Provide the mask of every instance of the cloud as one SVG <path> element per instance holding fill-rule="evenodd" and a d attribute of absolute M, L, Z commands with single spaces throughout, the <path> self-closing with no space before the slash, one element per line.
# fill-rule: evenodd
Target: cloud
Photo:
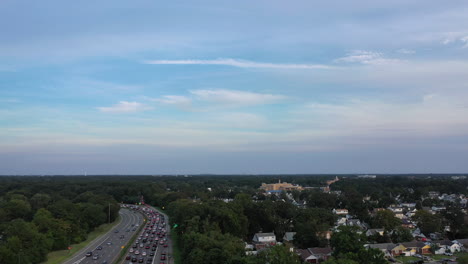
<path fill-rule="evenodd" d="M 272 63 L 256 62 L 252 61 L 235 59 L 227 58 L 224 59 L 220 58 L 221 59 L 207 60 L 149 60 L 144 62 L 145 64 L 166 65 L 220 65 L 237 67 L 242 68 L 255 68 L 278 69 L 328 69 L 332 68 L 331 66 L 318 64 L 292 64 Z"/>
<path fill-rule="evenodd" d="M 403 48 L 396 51 L 397 52 L 403 54 L 412 54 L 416 53 L 414 50 L 406 49 Z"/>
<path fill-rule="evenodd" d="M 98 110 L 102 112 L 109 113 L 128 113 L 144 111 L 153 109 L 153 108 L 141 103 L 136 102 L 120 101 L 119 103 L 114 105 L 110 107 L 97 107 Z"/>
<path fill-rule="evenodd" d="M 188 106 L 192 103 L 192 99 L 188 97 L 184 96 L 176 95 L 165 95 L 161 98 L 159 98 L 149 99 L 152 101 L 158 102 L 166 104 L 176 105 L 183 106 Z"/>
<path fill-rule="evenodd" d="M 389 59 L 384 57 L 382 53 L 371 51 L 359 50 L 355 50 L 347 54 L 347 56 L 334 60 L 334 62 L 339 63 L 358 63 L 370 65 L 378 65 L 391 64 L 396 63 L 401 61 L 397 59 Z"/>
<path fill-rule="evenodd" d="M 252 92 L 235 90 L 227 90 L 223 89 L 211 90 L 203 90 L 195 90 L 189 91 L 199 100 L 200 100 L 222 104 L 233 105 L 252 105 L 267 104 L 276 103 L 282 100 L 286 99 L 286 97 L 282 95 L 268 94 Z"/>

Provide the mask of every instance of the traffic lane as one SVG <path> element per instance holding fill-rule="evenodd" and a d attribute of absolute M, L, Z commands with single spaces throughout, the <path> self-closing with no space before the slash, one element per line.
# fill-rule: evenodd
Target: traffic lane
<path fill-rule="evenodd" d="M 83 264 L 100 263 L 106 261 L 110 263 L 114 262 L 119 255 L 120 254 L 121 246 L 126 245 L 130 238 L 133 232 L 128 232 L 124 239 L 120 239 L 121 232 L 131 227 L 131 224 L 134 223 L 143 222 L 137 219 L 143 219 L 137 215 L 136 217 L 132 212 L 130 221 L 124 226 L 122 230 L 119 230 L 119 233 L 114 233 L 108 240 L 104 241 L 105 245 L 101 245 L 103 248 L 103 250 L 96 250 L 92 253 L 101 255 L 98 260 L 93 260 L 92 257 L 89 257 L 82 262 Z M 106 245 L 109 240 L 112 244 L 110 245 Z M 116 229 L 112 230 L 115 232 Z"/>
<path fill-rule="evenodd" d="M 121 224 L 112 229 L 110 235 L 98 245 L 94 248 L 88 251 L 93 252 L 93 257 L 86 257 L 79 263 L 86 264 L 97 263 L 101 263 L 106 260 L 109 264 L 109 258 L 111 258 L 115 251 L 116 235 L 115 230 L 119 230 L 119 229 L 124 228 L 129 224 L 132 219 L 131 215 L 124 211 L 125 218 Z M 102 250 L 97 250 L 97 246 L 102 246 Z M 98 255 L 98 259 L 93 259 L 94 255 Z M 107 245 L 107 242 L 111 242 L 111 245 Z"/>
<path fill-rule="evenodd" d="M 139 224 L 143 222 L 142 216 L 138 213 L 134 214 L 132 212 L 132 218 L 127 224 L 124 228 L 117 233 L 116 234 L 114 229 L 114 234 L 109 240 L 109 241 L 105 241 L 106 245 L 103 246 L 103 252 L 105 252 L 99 260 L 92 260 L 92 258 L 82 264 L 89 264 L 102 263 L 105 259 L 109 263 L 113 263 L 120 254 L 122 247 L 126 245 L 132 236 L 135 231 L 131 231 L 132 229 L 131 224 Z M 125 232 L 123 239 L 120 239 L 120 236 Z M 129 233 L 124 231 L 130 229 Z M 96 249 L 95 253 L 100 254 Z M 110 240 L 111 245 L 107 245 Z"/>
<path fill-rule="evenodd" d="M 119 255 L 121 250 L 121 246 L 126 245 L 133 233 L 130 229 L 130 232 L 124 232 L 124 238 L 120 240 L 120 235 L 122 235 L 125 229 L 131 228 L 131 224 L 141 223 L 143 219 L 139 214 L 136 214 L 124 208 L 126 216 L 130 216 L 131 217 L 126 217 L 126 221 L 117 227 L 111 230 L 111 235 L 101 242 L 98 246 L 102 246 L 102 250 L 98 250 L 96 249 L 92 250 L 93 255 L 98 254 L 99 258 L 95 260 L 91 257 L 85 257 L 79 264 L 91 264 L 102 263 L 103 261 L 107 261 L 107 263 L 113 263 Z M 119 230 L 119 233 L 115 233 L 115 230 Z M 111 241 L 111 245 L 106 244 Z"/>
<path fill-rule="evenodd" d="M 164 213 L 151 206 L 149 206 L 152 210 L 159 213 L 159 214 L 164 216 L 164 221 L 166 225 L 165 229 L 166 229 L 166 239 L 167 248 L 165 248 L 161 245 L 158 245 L 158 249 L 161 248 L 157 257 L 153 260 L 153 264 L 156 263 L 162 263 L 160 262 L 167 263 L 172 263 L 174 262 L 172 256 L 172 248 L 173 246 L 172 241 L 170 237 L 170 228 L 169 217 Z M 166 253 L 166 257 L 165 260 L 161 260 L 161 255 L 162 251 Z"/>
<path fill-rule="evenodd" d="M 86 252 L 92 251 L 104 241 L 109 238 L 110 234 L 114 231 L 110 229 L 110 231 L 92 241 L 89 245 L 84 248 L 76 253 L 75 254 L 74 256 L 64 263 L 65 264 L 69 264 L 80 263 L 83 259 L 84 261 L 83 257 L 85 257 Z M 121 226 L 122 225 L 126 223 L 124 221 L 130 216 L 124 211 L 119 211 L 121 218 L 120 222 L 121 221 L 117 226 Z"/>

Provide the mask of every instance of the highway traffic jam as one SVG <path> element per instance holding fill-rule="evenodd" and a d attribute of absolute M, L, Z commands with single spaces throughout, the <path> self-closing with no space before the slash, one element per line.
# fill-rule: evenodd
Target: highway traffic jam
<path fill-rule="evenodd" d="M 145 263 L 149 264 L 156 263 L 160 260 L 163 264 L 167 258 L 166 249 L 168 246 L 165 216 L 150 207 L 140 206 L 133 209 L 139 211 L 147 217 L 146 223 L 141 233 L 136 239 L 129 250 L 125 258 L 128 263 Z"/>

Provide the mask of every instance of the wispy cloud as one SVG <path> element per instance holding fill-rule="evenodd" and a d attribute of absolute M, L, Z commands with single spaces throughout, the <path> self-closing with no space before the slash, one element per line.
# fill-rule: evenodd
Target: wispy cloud
<path fill-rule="evenodd" d="M 272 63 L 258 62 L 246 60 L 233 59 L 229 58 L 219 58 L 221 59 L 207 60 L 150 60 L 143 62 L 147 64 L 166 65 L 217 65 L 230 66 L 242 68 L 256 68 L 279 69 L 328 69 L 333 68 L 327 65 L 317 64 L 294 64 Z"/>
<path fill-rule="evenodd" d="M 285 99 L 286 97 L 282 95 L 260 93 L 254 92 L 234 90 L 217 89 L 215 90 L 201 89 L 203 90 L 193 90 L 189 92 L 194 95 L 199 100 L 207 101 L 217 103 L 231 105 L 251 105 L 266 104 L 275 103 Z"/>
<path fill-rule="evenodd" d="M 414 50 L 402 48 L 403 49 L 398 49 L 396 52 L 403 54 L 412 54 L 416 53 Z"/>
<path fill-rule="evenodd" d="M 186 106 L 191 104 L 192 100 L 191 98 L 185 96 L 175 95 L 165 95 L 161 97 L 163 98 L 154 98 L 149 100 L 153 101 L 158 102 L 166 104 L 179 105 L 183 106 L 184 105 Z"/>
<path fill-rule="evenodd" d="M 361 50 L 355 50 L 345 55 L 347 56 L 339 58 L 334 61 L 334 62 L 339 63 L 358 63 L 370 65 L 379 65 L 390 64 L 399 62 L 401 61 L 397 59 L 393 59 L 385 58 L 382 53 L 378 52 Z"/>
<path fill-rule="evenodd" d="M 210 109 L 213 107 L 217 108 L 222 107 L 239 107 L 257 105 L 272 104 L 281 102 L 288 98 L 284 95 L 235 90 L 221 89 L 199 89 L 195 90 L 190 90 L 188 95 L 165 95 L 159 98 L 152 98 L 146 97 L 147 100 L 163 104 L 178 106 L 187 110 L 196 106 L 198 110 L 203 109 Z"/>
<path fill-rule="evenodd" d="M 114 105 L 110 107 L 97 107 L 98 110 L 102 112 L 111 113 L 127 113 L 144 111 L 153 109 L 153 108 L 144 104 L 137 102 L 120 101 L 119 103 Z"/>

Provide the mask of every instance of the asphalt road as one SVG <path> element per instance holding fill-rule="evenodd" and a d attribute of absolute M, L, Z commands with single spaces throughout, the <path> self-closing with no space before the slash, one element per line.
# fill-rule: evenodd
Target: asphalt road
<path fill-rule="evenodd" d="M 139 213 L 128 209 L 122 208 L 119 212 L 122 221 L 107 233 L 95 239 L 87 246 L 78 252 L 70 259 L 63 264 L 100 264 L 106 261 L 110 264 L 117 260 L 118 255 L 119 256 L 123 246 L 125 246 L 136 231 L 131 231 L 135 228 L 131 226 L 136 224 L 140 225 L 143 224 L 143 216 Z M 93 259 L 92 256 L 86 258 L 86 252 L 92 252 L 93 256 L 98 255 L 98 259 Z M 99 245 L 103 248 L 100 250 L 96 249 Z M 123 238 L 119 238 L 123 235 Z"/>
<path fill-rule="evenodd" d="M 164 230 L 166 234 L 156 242 L 155 241 L 151 242 L 143 243 L 143 247 L 141 249 L 140 244 L 143 242 L 139 242 L 137 248 L 132 248 L 133 252 L 129 252 L 130 249 L 127 249 L 126 256 L 135 257 L 138 262 L 132 262 L 130 258 L 130 260 L 124 260 L 118 263 L 123 264 L 129 264 L 139 263 L 140 259 L 142 259 L 142 263 L 147 264 L 173 264 L 174 262 L 172 255 L 172 241 L 170 237 L 170 229 L 169 220 L 168 216 L 157 210 L 153 207 L 147 206 L 138 206 L 139 209 L 142 213 L 147 215 L 148 221 L 145 222 L 147 229 L 142 230 L 138 237 L 146 238 L 148 239 L 153 238 L 152 233 L 153 229 L 150 228 L 151 225 L 158 230 L 155 232 L 158 232 Z M 159 218 L 159 223 L 153 224 L 151 220 L 151 216 L 155 219 Z M 153 244 L 157 244 L 156 250 L 152 251 Z M 154 212 L 159 213 L 159 217 L 154 217 Z M 166 256 L 164 260 L 160 259 L 163 253 Z M 160 243 L 165 237 L 166 241 L 161 244 Z M 140 254 L 136 255 L 134 252 L 138 250 Z M 146 249 L 146 245 L 150 245 L 150 249 Z M 149 255 L 154 252 L 154 257 Z M 154 233 L 154 239 L 158 236 Z M 143 252 L 145 252 L 147 256 L 143 256 Z M 163 247 L 165 243 L 168 247 Z M 160 215 L 164 216 L 164 221 L 162 216 Z M 159 230 L 160 226 L 162 230 Z M 151 231 L 148 233 L 146 232 Z"/>

